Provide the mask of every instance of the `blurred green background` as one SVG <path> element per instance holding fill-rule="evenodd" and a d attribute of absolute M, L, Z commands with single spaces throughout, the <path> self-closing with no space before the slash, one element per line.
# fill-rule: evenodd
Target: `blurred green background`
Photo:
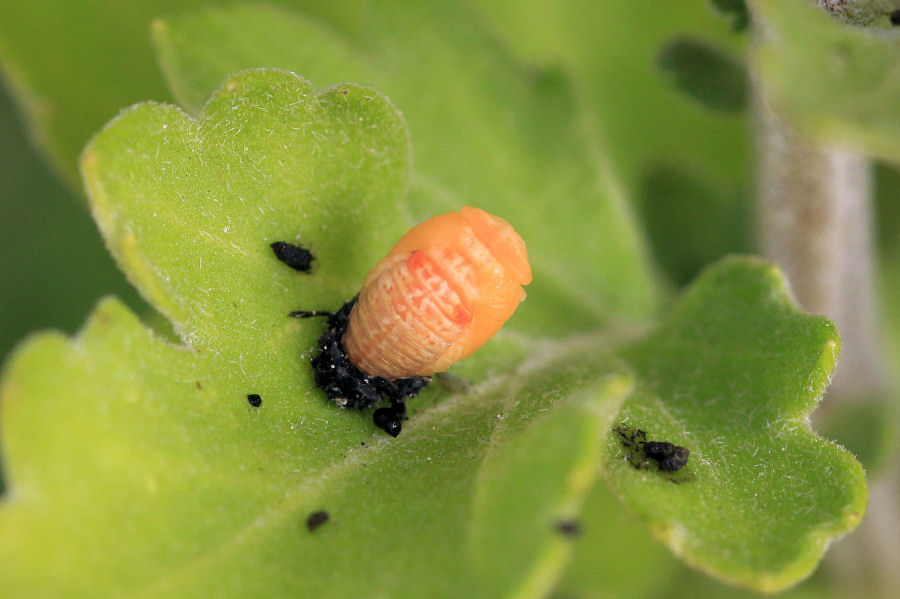
<path fill-rule="evenodd" d="M 0 288 L 0 354 L 4 359 L 16 342 L 34 330 L 52 328 L 72 333 L 77 331 L 100 297 L 114 293 L 140 311 L 142 302 L 108 254 L 81 197 L 64 183 L 30 141 L 23 121 L 5 84 L 0 89 L 0 182 L 0 234 L 4 240 L 0 248 L 0 269 L 4 281 Z"/>

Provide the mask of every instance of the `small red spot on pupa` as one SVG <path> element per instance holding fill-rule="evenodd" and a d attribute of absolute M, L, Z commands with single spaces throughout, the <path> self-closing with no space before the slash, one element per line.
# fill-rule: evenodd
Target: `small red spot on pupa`
<path fill-rule="evenodd" d="M 468 310 L 461 304 L 457 304 L 454 309 L 453 321 L 458 324 L 464 324 L 470 322 L 472 319 L 472 313 Z"/>
<path fill-rule="evenodd" d="M 423 253 L 415 251 L 410 254 L 410 255 L 407 261 L 407 266 L 411 271 L 414 270 L 423 268 L 426 265 L 427 259 Z"/>

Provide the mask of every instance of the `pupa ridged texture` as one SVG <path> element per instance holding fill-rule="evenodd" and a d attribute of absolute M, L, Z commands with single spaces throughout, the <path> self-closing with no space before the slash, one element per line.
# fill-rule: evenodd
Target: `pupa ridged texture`
<path fill-rule="evenodd" d="M 428 375 L 442 371 L 475 351 L 499 330 L 525 296 L 522 286 L 531 282 L 531 271 L 524 242 L 506 221 L 474 207 L 464 207 L 460 212 L 441 215 L 428 220 L 409 231 L 382 260 L 376 264 L 365 280 L 342 342 L 348 358 L 358 369 L 369 375 L 391 379 Z"/>

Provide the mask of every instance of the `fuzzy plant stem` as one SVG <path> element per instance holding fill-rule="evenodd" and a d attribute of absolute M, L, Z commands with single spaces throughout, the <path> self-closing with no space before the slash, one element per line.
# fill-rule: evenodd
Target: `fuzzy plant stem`
<path fill-rule="evenodd" d="M 886 387 L 878 337 L 874 256 L 872 234 L 872 180 L 870 159 L 848 149 L 820 146 L 806 139 L 781 118 L 756 85 L 754 101 L 758 136 L 758 209 L 761 247 L 764 253 L 785 271 L 799 303 L 809 312 L 825 315 L 835 322 L 841 335 L 842 349 L 839 366 L 828 393 L 835 398 L 868 397 L 884 392 Z"/>

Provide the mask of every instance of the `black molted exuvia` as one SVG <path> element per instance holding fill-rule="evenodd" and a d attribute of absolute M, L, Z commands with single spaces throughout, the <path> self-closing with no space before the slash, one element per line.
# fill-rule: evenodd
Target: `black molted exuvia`
<path fill-rule="evenodd" d="M 391 380 L 380 377 L 366 375 L 348 360 L 341 341 L 348 326 L 350 313 L 356 301 L 355 297 L 335 313 L 320 311 L 292 311 L 291 316 L 305 318 L 320 316 L 329 316 L 326 329 L 317 342 L 317 354 L 311 361 L 317 386 L 323 390 L 330 399 L 342 407 L 362 409 L 371 407 L 386 399 L 391 403 L 390 408 L 381 408 L 372 415 L 375 424 L 393 436 L 397 436 L 402 428 L 401 422 L 405 417 L 405 400 L 418 394 L 430 381 L 430 377 L 415 376 Z"/>
<path fill-rule="evenodd" d="M 690 450 L 672 443 L 663 441 L 648 441 L 646 432 L 640 429 L 630 427 L 622 422 L 612 430 L 622 439 L 622 444 L 628 452 L 626 458 L 635 468 L 642 469 L 647 467 L 647 460 L 651 460 L 657 463 L 659 470 L 665 472 L 676 472 L 685 466 L 688 462 Z"/>
<path fill-rule="evenodd" d="M 644 443 L 642 448 L 645 455 L 659 464 L 659 470 L 667 472 L 674 472 L 679 470 L 687 464 L 690 453 L 689 449 L 667 442 L 649 441 Z"/>

